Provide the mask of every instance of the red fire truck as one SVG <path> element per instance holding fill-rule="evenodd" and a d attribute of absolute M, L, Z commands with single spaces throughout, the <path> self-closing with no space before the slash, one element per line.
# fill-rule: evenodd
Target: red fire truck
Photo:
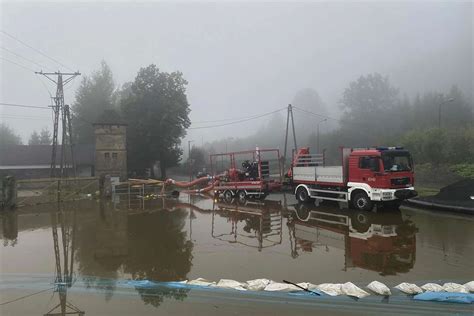
<path fill-rule="evenodd" d="M 393 204 L 390 206 L 399 206 L 402 200 L 418 195 L 414 189 L 414 168 L 410 153 L 401 147 L 383 147 L 359 149 L 341 148 L 341 158 L 342 162 L 340 166 L 326 166 L 324 154 L 310 154 L 308 147 L 299 149 L 295 156 L 287 175 L 295 187 L 295 196 L 299 202 L 308 202 L 312 200 L 327 200 L 347 202 L 358 210 L 371 210 L 374 204 Z"/>
<path fill-rule="evenodd" d="M 213 188 L 215 194 L 223 196 L 226 201 L 231 201 L 235 196 L 244 201 L 247 197 L 264 199 L 271 191 L 278 191 L 281 187 L 281 171 L 279 149 L 261 149 L 257 148 L 254 150 L 216 154 L 210 155 L 210 160 L 211 172 L 215 178 L 219 180 Z"/>

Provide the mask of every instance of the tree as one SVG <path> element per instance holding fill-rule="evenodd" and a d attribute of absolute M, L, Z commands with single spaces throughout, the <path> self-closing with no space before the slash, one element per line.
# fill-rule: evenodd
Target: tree
<path fill-rule="evenodd" d="M 359 77 L 359 79 L 350 83 L 348 88 L 345 89 L 341 102 L 342 107 L 345 111 L 346 119 L 358 119 L 376 111 L 386 110 L 397 105 L 399 101 L 398 98 L 398 89 L 393 88 L 390 84 L 388 77 L 384 77 L 377 73 Z"/>
<path fill-rule="evenodd" d="M 441 127 L 465 127 L 472 126 L 474 119 L 474 112 L 473 103 L 469 104 L 461 90 L 456 86 L 452 86 L 448 94 L 444 98 L 444 100 L 452 100 L 449 102 L 447 102 L 441 106 Z M 443 94 L 439 96 L 443 98 Z"/>
<path fill-rule="evenodd" d="M 123 100 L 125 100 L 132 95 L 132 86 L 133 82 L 125 82 L 121 87 L 114 91 L 113 96 L 113 100 L 116 107 L 119 107 Z"/>
<path fill-rule="evenodd" d="M 36 131 L 32 131 L 34 132 L 32 133 L 28 142 L 29 145 L 39 145 L 40 143 L 40 136 Z"/>
<path fill-rule="evenodd" d="M 49 145 L 52 143 L 52 139 L 50 131 L 46 128 L 43 128 L 40 133 L 39 138 L 40 136 L 40 144 L 45 145 Z"/>
<path fill-rule="evenodd" d="M 359 79 L 350 83 L 348 88 L 344 90 L 343 96 L 340 102 L 344 113 L 342 121 L 341 128 L 352 134 L 354 140 L 358 140 L 365 144 L 370 143 L 377 143 L 404 128 L 400 124 L 407 122 L 404 118 L 407 114 L 400 105 L 402 103 L 399 99 L 398 94 L 398 89 L 391 86 L 388 77 L 384 77 L 377 73 L 359 77 Z"/>
<path fill-rule="evenodd" d="M 19 136 L 7 125 L 3 123 L 0 123 L 0 148 L 9 145 L 21 145 L 22 143 L 20 136 Z"/>
<path fill-rule="evenodd" d="M 76 99 L 72 108 L 73 116 L 72 120 L 73 124 L 73 132 L 77 143 L 87 143 L 89 144 L 94 142 L 94 132 L 92 124 L 95 123 L 100 114 L 106 110 L 114 107 L 114 95 L 115 85 L 113 79 L 112 71 L 105 61 L 102 61 L 100 69 L 92 73 L 91 77 L 84 77 L 76 94 Z"/>
<path fill-rule="evenodd" d="M 190 153 L 190 157 L 192 165 L 192 169 L 193 173 L 195 173 L 202 170 L 206 165 L 206 157 L 205 151 L 201 148 L 194 146 L 193 146 Z"/>
<path fill-rule="evenodd" d="M 141 68 L 131 87 L 131 92 L 121 103 L 123 117 L 128 124 L 127 140 L 129 169 L 139 171 L 152 167 L 156 161 L 160 161 L 162 177 L 166 177 L 166 168 L 177 165 L 182 154 L 180 147 L 181 138 L 185 135 L 185 129 L 191 125 L 188 116 L 190 111 L 186 93 L 186 87 L 187 83 L 180 72 L 165 73 L 160 70 L 153 64 L 145 68 Z"/>
<path fill-rule="evenodd" d="M 28 142 L 29 145 L 50 145 L 52 141 L 51 136 L 51 134 L 47 128 L 43 128 L 39 134 L 38 133 L 37 131 L 33 131 Z"/>

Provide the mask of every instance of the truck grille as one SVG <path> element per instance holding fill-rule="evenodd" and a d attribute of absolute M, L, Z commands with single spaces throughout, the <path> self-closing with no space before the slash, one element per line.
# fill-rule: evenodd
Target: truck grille
<path fill-rule="evenodd" d="M 410 178 L 408 177 L 405 177 L 401 178 L 395 178 L 391 179 L 391 185 L 397 186 L 401 185 L 405 185 L 410 184 Z"/>

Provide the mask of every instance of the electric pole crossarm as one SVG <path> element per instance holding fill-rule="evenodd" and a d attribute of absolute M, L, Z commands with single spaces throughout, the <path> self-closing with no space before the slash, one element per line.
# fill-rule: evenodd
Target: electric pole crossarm
<path fill-rule="evenodd" d="M 67 75 L 76 76 L 81 75 L 81 73 L 77 72 L 70 73 L 56 72 L 45 72 L 41 71 L 39 72 L 35 72 L 36 74 L 49 75 L 60 75 L 58 74 L 69 76 Z"/>
<path fill-rule="evenodd" d="M 53 79 L 51 78 L 46 74 L 41 71 L 42 72 L 35 72 L 35 74 L 39 74 L 44 76 L 45 77 L 49 80 L 56 84 L 58 83 Z"/>

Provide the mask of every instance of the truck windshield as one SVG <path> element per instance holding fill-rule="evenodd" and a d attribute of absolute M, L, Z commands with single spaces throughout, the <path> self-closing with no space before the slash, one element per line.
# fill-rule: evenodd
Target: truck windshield
<path fill-rule="evenodd" d="M 382 158 L 385 171 L 412 171 L 412 160 L 410 154 L 407 152 L 395 152 L 391 153 L 387 152 L 382 154 Z"/>

